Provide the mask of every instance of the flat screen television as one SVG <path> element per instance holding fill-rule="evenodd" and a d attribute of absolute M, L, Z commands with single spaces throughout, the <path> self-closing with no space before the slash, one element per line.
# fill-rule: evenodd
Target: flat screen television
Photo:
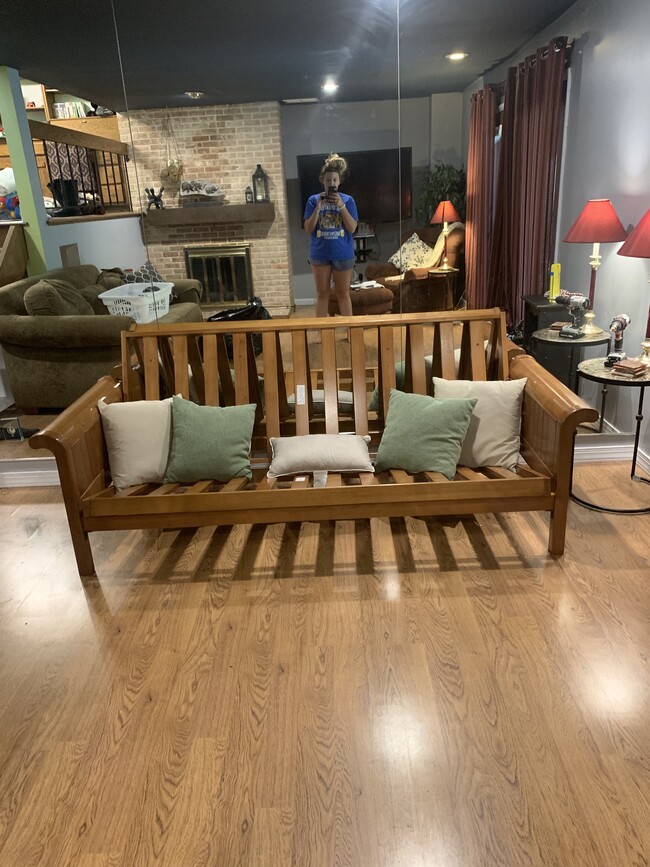
<path fill-rule="evenodd" d="M 396 222 L 401 219 L 410 219 L 412 215 L 412 170 L 411 147 L 340 153 L 348 161 L 348 171 L 341 185 L 341 191 L 352 196 L 357 204 L 360 221 L 373 225 L 382 222 Z M 308 197 L 323 190 L 319 180 L 319 174 L 327 153 L 297 156 L 298 171 L 301 199 L 301 220 Z M 401 150 L 401 213 L 400 208 L 400 162 L 397 158 Z"/>

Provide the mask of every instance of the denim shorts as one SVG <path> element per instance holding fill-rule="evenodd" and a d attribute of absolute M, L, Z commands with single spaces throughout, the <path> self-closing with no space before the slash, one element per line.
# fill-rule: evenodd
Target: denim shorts
<path fill-rule="evenodd" d="M 351 259 L 332 260 L 328 261 L 309 260 L 312 266 L 327 266 L 331 265 L 332 269 L 336 271 L 348 271 L 354 269 L 355 259 L 351 257 Z"/>

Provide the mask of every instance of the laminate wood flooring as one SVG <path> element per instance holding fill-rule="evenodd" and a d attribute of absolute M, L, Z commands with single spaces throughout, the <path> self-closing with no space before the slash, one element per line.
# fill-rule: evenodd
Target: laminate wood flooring
<path fill-rule="evenodd" d="M 570 505 L 566 555 L 556 560 L 546 555 L 546 517 L 525 512 L 456 520 L 384 519 L 192 530 L 109 533 L 91 535 L 100 577 L 83 585 L 77 575 L 58 489 L 0 489 L 0 867 L 493 867 L 640 867 L 650 860 L 650 704 L 649 700 L 650 516 L 610 516 Z M 627 464 L 577 465 L 575 490 L 581 495 L 624 505 L 650 504 L 650 486 L 626 482 Z"/>

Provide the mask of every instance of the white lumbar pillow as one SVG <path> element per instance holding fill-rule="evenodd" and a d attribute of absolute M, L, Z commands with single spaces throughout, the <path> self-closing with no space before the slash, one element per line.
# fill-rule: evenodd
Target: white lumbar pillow
<path fill-rule="evenodd" d="M 433 377 L 434 395 L 438 398 L 476 398 L 477 402 L 474 408 L 459 460 L 459 464 L 469 467 L 500 466 L 514 470 L 518 462 L 520 442 L 521 407 L 526 378 L 509 381 L 484 381 L 450 380 Z"/>
<path fill-rule="evenodd" d="M 108 454 L 113 484 L 118 491 L 133 485 L 148 483 L 162 483 L 169 454 L 171 430 L 171 398 L 160 401 L 146 400 L 107 404 L 102 397 L 98 403 Z"/>
<path fill-rule="evenodd" d="M 316 434 L 312 435 L 289 437 L 271 437 L 272 461 L 267 474 L 270 478 L 301 473 L 310 473 L 326 471 L 335 472 L 375 472 L 368 451 L 369 436 L 345 434 Z"/>

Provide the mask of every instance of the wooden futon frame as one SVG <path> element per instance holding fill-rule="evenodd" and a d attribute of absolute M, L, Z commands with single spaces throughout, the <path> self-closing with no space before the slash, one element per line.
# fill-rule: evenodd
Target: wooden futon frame
<path fill-rule="evenodd" d="M 475 311 L 320 319 L 279 319 L 268 321 L 136 326 L 123 334 L 121 379 L 105 377 L 29 442 L 35 448 L 48 448 L 55 456 L 80 575 L 91 576 L 95 570 L 88 533 L 98 531 L 368 518 L 378 516 L 437 516 L 512 511 L 546 511 L 550 512 L 549 553 L 563 554 L 575 431 L 578 424 L 597 419 L 597 412 L 506 339 L 504 314 L 497 309 Z M 405 391 L 431 394 L 430 373 L 450 379 L 498 380 L 527 377 L 523 405 L 520 464 L 514 472 L 499 467 L 459 468 L 453 481 L 431 471 L 413 476 L 400 470 L 371 473 L 328 474 L 326 487 L 314 487 L 310 476 L 276 480 L 267 478 L 269 437 L 352 431 L 371 435 L 370 452 L 375 453 L 382 433 L 390 389 L 396 385 L 396 361 L 404 361 Z M 236 478 L 224 485 L 209 479 L 193 484 L 140 485 L 117 493 L 112 484 L 97 401 L 157 400 L 176 393 L 205 405 L 257 404 L 251 454 L 254 479 Z M 378 411 L 368 411 L 370 392 L 378 386 Z M 353 398 L 342 404 L 343 390 L 351 392 Z"/>

